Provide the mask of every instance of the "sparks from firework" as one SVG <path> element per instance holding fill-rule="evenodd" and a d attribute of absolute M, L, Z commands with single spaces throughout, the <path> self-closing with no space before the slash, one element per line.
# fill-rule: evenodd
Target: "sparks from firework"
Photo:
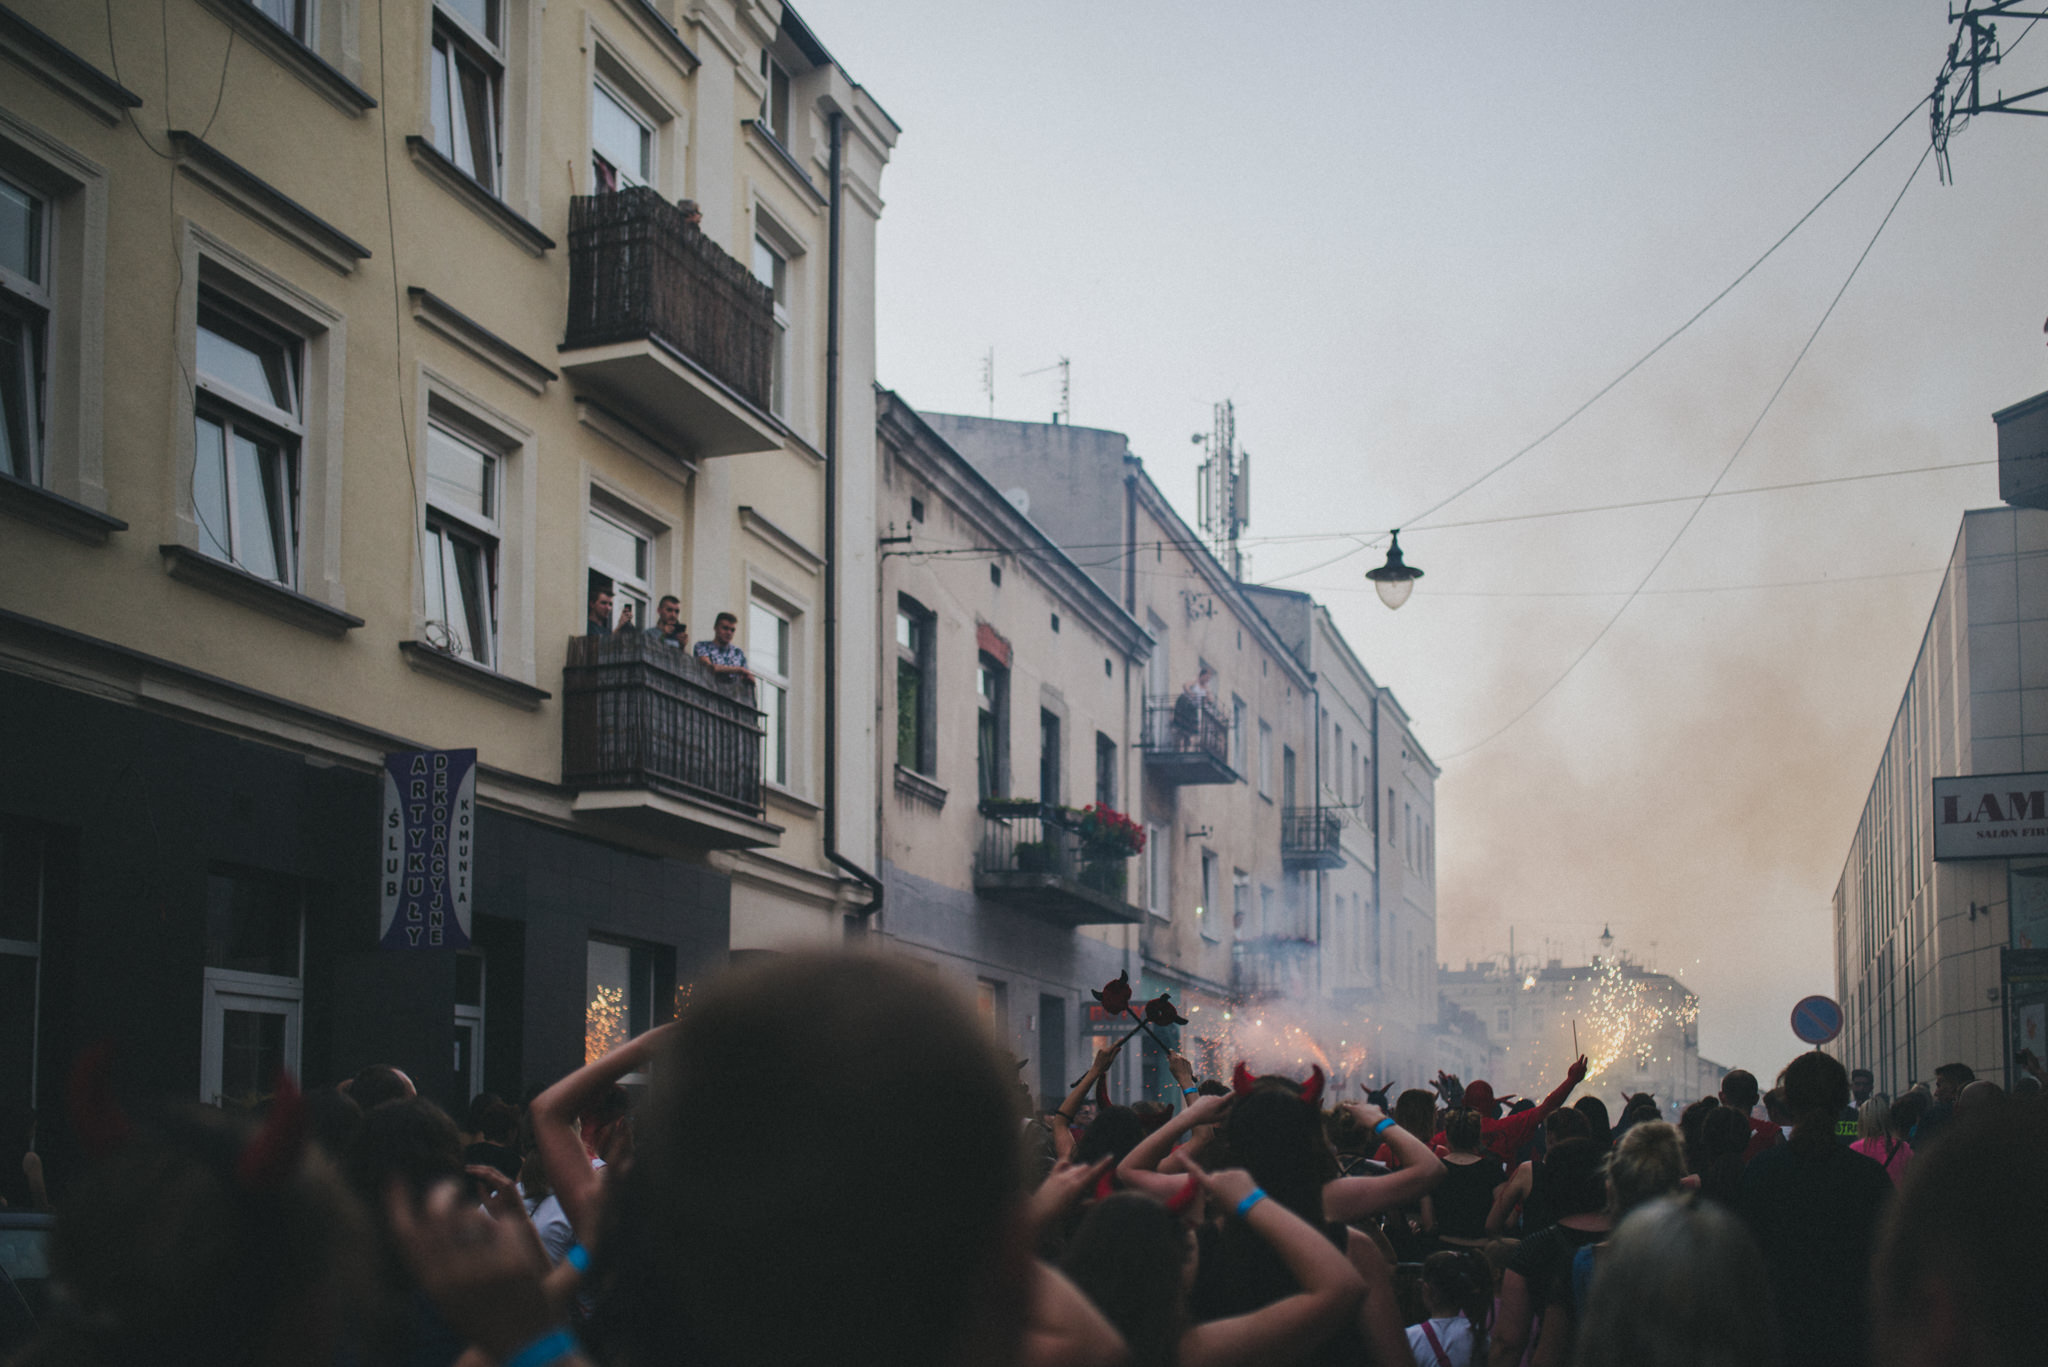
<path fill-rule="evenodd" d="M 625 1042 L 628 1037 L 624 989 L 599 985 L 586 1009 L 586 1064 L 594 1063 L 614 1047 Z"/>
<path fill-rule="evenodd" d="M 1370 1070 L 1373 1059 L 1365 1038 L 1379 1029 L 1369 1019 L 1358 1015 L 1331 1022 L 1320 1022 L 1300 1007 L 1280 1000 L 1232 1003 L 1227 1011 L 1197 1014 L 1183 1032 L 1199 1048 L 1198 1067 L 1205 1076 L 1226 1077 L 1240 1059 L 1256 1074 L 1276 1073 L 1300 1079 L 1319 1066 L 1330 1079 L 1333 1095 L 1353 1081 L 1362 1086 L 1378 1079 Z"/>

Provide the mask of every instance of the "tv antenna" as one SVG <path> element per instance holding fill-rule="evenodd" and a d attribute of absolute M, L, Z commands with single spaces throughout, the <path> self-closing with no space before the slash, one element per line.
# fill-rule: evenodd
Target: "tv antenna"
<path fill-rule="evenodd" d="M 1981 4 L 1966 0 L 1960 12 L 1951 7 L 1948 18 L 1957 28 L 1932 91 L 1930 117 L 1932 141 L 1942 183 L 1954 183 L 1948 159 L 1948 142 L 1953 133 L 1979 113 L 2007 113 L 2048 116 L 2048 106 L 2039 102 L 2048 92 L 2048 84 L 2009 96 L 1997 89 L 1987 102 L 1980 91 L 1983 68 L 2000 64 L 2007 50 L 1999 43 L 1994 19 L 2002 17 L 2035 21 L 2048 17 L 2039 0 L 1993 0 Z"/>
<path fill-rule="evenodd" d="M 1236 447 L 1234 404 L 1227 400 L 1214 405 L 1211 432 L 1193 434 L 1192 443 L 1203 446 L 1208 454 L 1198 471 L 1199 521 L 1215 555 L 1234 579 L 1242 580 L 1246 567 L 1238 541 L 1249 520 L 1248 454 Z"/>
<path fill-rule="evenodd" d="M 1054 422 L 1071 424 L 1070 393 L 1070 358 L 1062 356 L 1054 364 L 1023 373 L 1023 377 L 1031 377 L 1057 370 L 1059 374 L 1059 403 Z"/>
<path fill-rule="evenodd" d="M 987 349 L 982 360 L 981 386 L 987 396 L 990 418 L 995 417 L 995 375 L 994 352 L 992 346 Z"/>

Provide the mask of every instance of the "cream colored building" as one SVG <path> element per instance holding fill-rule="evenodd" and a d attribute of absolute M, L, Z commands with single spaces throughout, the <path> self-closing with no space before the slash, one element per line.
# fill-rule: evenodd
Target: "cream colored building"
<path fill-rule="evenodd" d="M 43 1040 L 18 1069 L 35 1104 L 90 1021 L 139 1021 L 136 1067 L 180 1090 L 220 1096 L 263 1086 L 279 1062 L 320 1083 L 378 1057 L 406 1062 L 436 1096 L 518 1088 L 574 1064 L 605 1000 L 638 1029 L 730 951 L 839 940 L 877 889 L 875 678 L 826 661 L 875 659 L 874 253 L 882 173 L 899 129 L 791 10 L 771 0 L 184 0 L 16 1 L 0 12 L 0 280 L 8 433 L 0 506 L 1 862 L 36 870 L 34 916 L 0 929 L 0 971 L 36 965 L 0 1036 Z M 475 925 L 464 953 L 378 951 L 379 769 L 392 751 L 476 750 Z M 672 594 L 695 641 L 729 610 L 759 682 L 751 693 L 646 640 L 584 638 L 596 588 L 644 621 Z"/>
<path fill-rule="evenodd" d="M 1313 697 L 1309 673 L 1151 481 L 1120 432 L 927 413 L 926 423 L 1061 546 L 1088 549 L 1089 573 L 1154 642 L 1141 675 L 1131 681 L 1136 774 L 1127 788 L 1130 814 L 1147 828 L 1148 844 L 1133 885 L 1145 915 L 1137 935 L 1143 997 L 1169 991 L 1190 1017 L 1180 1036 L 1206 1069 L 1227 1072 L 1240 1046 L 1239 1023 L 1223 1019 L 1240 993 L 1268 991 L 1312 945 L 1313 925 L 1303 865 L 1283 857 L 1283 812 L 1312 802 Z M 1144 1045 L 1143 1087 L 1156 1096 L 1164 1081 L 1155 1048 Z M 1213 672 L 1206 702 L 1180 700 L 1205 665 Z"/>
<path fill-rule="evenodd" d="M 892 775 L 882 795 L 884 909 L 874 920 L 892 946 L 941 968 L 978 1005 L 990 1029 L 1025 1063 L 1022 1077 L 1047 1108 L 1058 1105 L 1100 1041 L 1127 1030 L 1103 1021 L 1089 993 L 1125 971 L 1138 976 L 1143 858 L 1105 858 L 1083 835 L 1081 808 L 1125 809 L 1140 777 L 1135 720 L 1151 640 L 1119 603 L 895 394 L 879 397 L 883 619 L 894 640 L 879 662 L 885 705 L 880 770 Z M 1120 1095 L 1136 1075 L 1134 1049 L 1121 1060 Z"/>

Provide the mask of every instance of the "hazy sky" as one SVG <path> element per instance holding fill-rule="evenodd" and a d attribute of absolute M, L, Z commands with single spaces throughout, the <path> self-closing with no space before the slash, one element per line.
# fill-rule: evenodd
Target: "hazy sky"
<path fill-rule="evenodd" d="M 1600 646 L 1526 719 L 1467 753 L 1559 679 L 1685 522 L 1693 503 L 1435 531 L 1425 525 L 1704 492 L 1735 453 L 1928 145 L 1924 109 L 1782 249 L 1702 321 L 1555 438 L 1402 537 L 1427 578 L 1398 615 L 1381 608 L 1361 577 L 1379 551 L 1309 570 L 1354 542 L 1258 539 L 1384 530 L 1416 516 L 1556 424 L 1726 286 L 1928 93 L 1949 41 L 1944 0 L 1881 3 L 1452 5 L 801 0 L 805 19 L 906 130 L 884 181 L 879 344 L 881 379 L 919 407 L 986 413 L 980 357 L 995 348 L 997 416 L 1045 420 L 1056 404 L 1056 376 L 1022 374 L 1071 356 L 1073 421 L 1127 432 L 1149 471 L 1193 520 L 1196 432 L 1227 396 L 1252 459 L 1251 578 L 1316 590 L 1445 767 L 1439 789 L 1440 957 L 1455 964 L 1517 945 L 1580 961 L 1602 928 L 1700 993 L 1704 1053 L 1767 1074 L 1798 1050 L 1786 1020 L 1797 997 L 1834 988 L 1829 900 L 1964 508 L 1997 503 L 1991 466 L 1712 500 Z M 1993 458 L 1992 411 L 2046 389 L 2048 122 L 1989 115 L 1955 135 L 1949 187 L 1928 160 L 1802 365 L 1727 475 L 1724 490 Z M 2048 83 L 2048 30 L 2025 41 L 1989 82 L 2014 91 Z"/>

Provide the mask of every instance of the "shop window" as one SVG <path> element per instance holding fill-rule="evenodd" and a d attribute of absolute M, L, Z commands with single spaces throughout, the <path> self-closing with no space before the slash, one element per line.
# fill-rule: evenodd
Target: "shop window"
<path fill-rule="evenodd" d="M 286 876 L 253 870 L 218 868 L 209 873 L 206 885 L 201 1087 L 202 1100 L 218 1105 L 251 1106 L 274 1090 L 281 1072 L 299 1076 L 303 963 L 304 883 Z"/>
<path fill-rule="evenodd" d="M 0 1115 L 25 1116 L 37 1106 L 40 1029 L 41 948 L 45 929 L 45 894 L 44 843 L 40 834 L 25 824 L 0 821 Z"/>
<path fill-rule="evenodd" d="M 672 1018 L 674 996 L 674 951 L 662 947 L 628 941 L 592 938 L 587 944 L 585 1062 L 594 1062 L 616 1046 Z"/>
<path fill-rule="evenodd" d="M 471 951 L 455 955 L 455 989 L 453 1079 L 453 1096 L 458 1099 L 457 1114 L 464 1114 L 469 1101 L 483 1091 L 485 1023 L 486 961 L 482 954 Z"/>

